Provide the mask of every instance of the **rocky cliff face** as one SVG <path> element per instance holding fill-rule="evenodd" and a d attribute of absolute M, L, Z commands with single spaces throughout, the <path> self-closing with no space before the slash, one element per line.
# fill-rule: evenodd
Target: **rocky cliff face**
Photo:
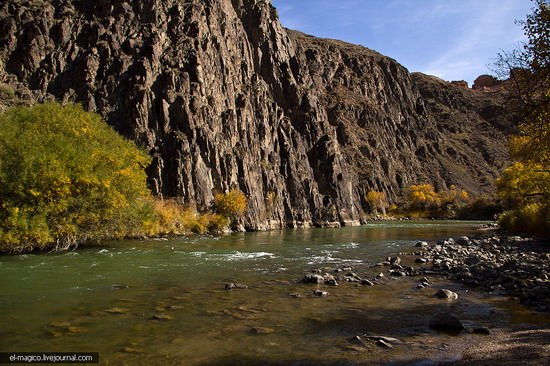
<path fill-rule="evenodd" d="M 0 6 L 0 98 L 6 106 L 14 95 L 33 102 L 51 99 L 81 102 L 87 109 L 98 112 L 119 132 L 148 148 L 154 159 L 149 171 L 152 191 L 180 198 L 203 209 L 212 202 L 214 194 L 238 186 L 249 198 L 249 210 L 241 225 L 250 230 L 281 226 L 338 225 L 358 224 L 364 217 L 364 194 L 370 190 L 383 190 L 394 200 L 407 185 L 427 181 L 442 189 L 454 183 L 474 193 L 491 192 L 490 182 L 506 157 L 505 132 L 509 127 L 499 96 L 493 93 L 479 94 L 424 75 L 412 75 L 395 61 L 363 47 L 316 38 L 281 28 L 276 11 L 267 0 L 146 0 L 142 1 L 6 0 Z"/>

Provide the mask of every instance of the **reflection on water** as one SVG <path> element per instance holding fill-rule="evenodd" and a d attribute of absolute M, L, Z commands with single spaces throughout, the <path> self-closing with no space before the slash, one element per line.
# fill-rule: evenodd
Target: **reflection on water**
<path fill-rule="evenodd" d="M 471 222 L 394 222 L 339 229 L 306 229 L 234 234 L 217 237 L 191 237 L 162 240 L 114 242 L 97 247 L 82 248 L 77 252 L 0 258 L 0 277 L 2 282 L 0 342 L 0 351 L 99 351 L 102 364 L 185 364 L 272 363 L 331 364 L 338 361 L 379 363 L 389 361 L 449 357 L 451 351 L 440 348 L 447 336 L 437 335 L 427 328 L 427 320 L 433 312 L 450 309 L 467 322 L 482 324 L 495 320 L 490 314 L 495 308 L 477 295 L 451 284 L 444 284 L 462 293 L 459 302 L 449 303 L 432 298 L 433 289 L 415 290 L 415 280 L 383 278 L 380 285 L 369 287 L 346 283 L 336 287 L 299 284 L 304 271 L 312 268 L 353 266 L 360 276 L 371 279 L 382 270 L 371 266 L 390 254 L 408 250 L 419 240 L 431 241 L 451 236 L 468 235 L 475 231 Z M 371 344 L 354 344 L 351 337 L 367 333 L 397 337 L 406 342 L 390 350 Z M 224 285 L 229 282 L 246 284 L 250 289 L 225 291 Z M 311 294 L 316 287 L 331 294 L 320 299 Z M 507 313 L 497 320 L 504 323 L 518 314 Z"/>

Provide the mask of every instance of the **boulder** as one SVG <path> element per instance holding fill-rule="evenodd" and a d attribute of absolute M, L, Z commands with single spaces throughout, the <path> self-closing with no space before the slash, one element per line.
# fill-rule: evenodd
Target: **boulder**
<path fill-rule="evenodd" d="M 429 323 L 429 327 L 433 329 L 440 330 L 457 331 L 461 331 L 465 328 L 458 318 L 450 313 L 446 312 L 444 313 L 439 313 L 435 315 L 430 319 Z"/>
<path fill-rule="evenodd" d="M 439 298 L 455 300 L 456 299 L 458 299 L 458 294 L 454 292 L 447 289 L 441 289 L 435 293 L 434 296 Z"/>
<path fill-rule="evenodd" d="M 388 262 L 392 265 L 399 265 L 401 262 L 401 258 L 396 256 L 397 257 L 389 257 L 387 258 L 387 262 Z"/>

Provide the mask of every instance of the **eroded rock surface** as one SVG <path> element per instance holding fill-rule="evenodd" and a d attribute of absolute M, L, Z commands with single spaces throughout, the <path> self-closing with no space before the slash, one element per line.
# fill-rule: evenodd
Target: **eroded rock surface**
<path fill-rule="evenodd" d="M 249 209 L 239 226 L 251 229 L 277 227 L 353 225 L 363 221 L 367 204 L 363 197 L 370 190 L 384 191 L 393 201 L 406 185 L 428 181 L 440 189 L 455 184 L 473 193 L 486 193 L 494 189 L 489 185 L 506 157 L 505 133 L 510 127 L 501 99 L 496 93 L 479 93 L 423 75 L 410 73 L 395 61 L 361 46 L 316 38 L 282 28 L 275 10 L 267 0 L 145 0 L 141 1 L 7 0 L 0 5 L 0 108 L 22 100 L 28 103 L 53 99 L 82 103 L 86 109 L 100 113 L 118 132 L 146 147 L 154 158 L 148 172 L 153 192 L 175 197 L 203 209 L 210 205 L 215 194 L 237 186 L 249 197 Z"/>

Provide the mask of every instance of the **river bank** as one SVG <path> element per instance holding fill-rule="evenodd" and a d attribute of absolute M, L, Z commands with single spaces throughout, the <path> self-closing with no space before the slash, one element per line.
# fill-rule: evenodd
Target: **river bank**
<path fill-rule="evenodd" d="M 415 281 L 415 290 L 404 291 L 400 296 L 415 301 L 411 304 L 412 316 L 419 316 L 413 311 L 420 302 L 434 308 L 432 316 L 424 320 L 424 326 L 444 333 L 462 334 L 462 337 L 438 339 L 434 334 L 426 335 L 422 342 L 440 344 L 440 348 L 428 358 L 415 360 L 410 358 L 403 360 L 397 351 L 393 357 L 395 361 L 389 364 L 456 365 L 516 365 L 521 358 L 522 365 L 535 365 L 546 364 L 550 359 L 550 346 L 547 341 L 550 334 L 550 308 L 549 253 L 550 245 L 543 240 L 491 232 L 495 228 L 485 228 L 479 231 L 487 234 L 490 230 L 492 235 L 450 238 L 431 243 L 419 241 L 412 252 L 396 253 L 368 269 L 356 268 L 319 268 L 305 274 L 302 283 L 325 284 L 325 289 L 313 291 L 315 296 L 329 296 L 331 287 L 350 282 L 360 286 L 391 285 L 393 281 Z M 461 313 L 458 317 L 450 312 L 455 312 L 468 301 L 471 307 L 480 306 L 473 299 L 489 304 L 498 303 L 515 307 L 525 314 L 531 314 L 534 318 L 519 323 L 504 325 L 495 320 L 505 315 L 494 309 L 484 316 Z M 405 346 L 412 351 L 418 345 L 413 337 L 399 339 L 386 336 L 387 332 L 382 335 L 372 334 L 358 335 L 350 339 L 352 349 L 369 347 L 370 352 L 377 347 L 394 349 Z M 425 302 L 427 298 L 439 299 L 448 305 Z M 396 294 L 387 300 L 395 301 Z"/>
<path fill-rule="evenodd" d="M 550 311 L 550 244 L 548 240 L 538 240 L 534 238 L 496 234 L 471 238 L 464 236 L 455 239 L 449 238 L 429 245 L 425 243 L 418 243 L 416 246 L 423 249 L 417 253 L 417 263 L 426 263 L 419 271 L 425 275 L 439 275 L 492 294 L 509 296 L 518 299 L 522 304 L 544 312 Z"/>
<path fill-rule="evenodd" d="M 416 243 L 423 250 L 415 253 L 418 257 L 415 263 L 427 263 L 419 272 L 429 277 L 441 276 L 497 297 L 504 297 L 540 312 L 550 312 L 549 254 L 550 246 L 549 241 L 526 237 L 496 234 L 471 238 L 463 236 L 457 239 L 449 238 L 430 245 L 424 242 Z M 536 327 L 524 325 L 510 329 L 488 330 L 488 337 L 481 342 L 469 346 L 462 351 L 460 360 L 451 364 L 460 366 L 473 365 L 517 365 L 520 361 L 522 365 L 541 365 L 550 363 L 550 346 L 548 342 L 550 335 L 550 317 L 546 317 L 549 322 L 545 325 Z"/>

